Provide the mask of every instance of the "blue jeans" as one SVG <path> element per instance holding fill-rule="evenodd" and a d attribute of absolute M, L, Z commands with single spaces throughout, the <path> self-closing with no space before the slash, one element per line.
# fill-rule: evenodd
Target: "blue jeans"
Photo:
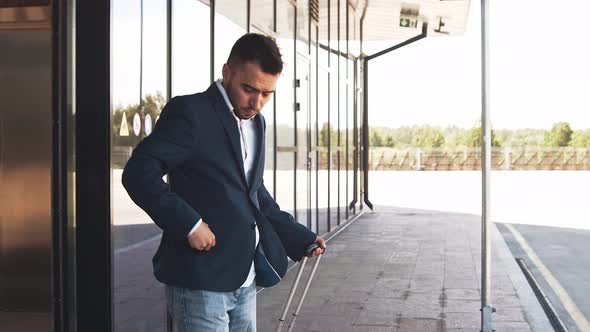
<path fill-rule="evenodd" d="M 256 332 L 256 285 L 254 281 L 250 286 L 241 288 L 232 292 L 218 292 L 199 290 L 194 290 L 166 285 L 167 306 L 173 320 L 175 332 L 198 332 L 202 331 L 223 332 Z"/>

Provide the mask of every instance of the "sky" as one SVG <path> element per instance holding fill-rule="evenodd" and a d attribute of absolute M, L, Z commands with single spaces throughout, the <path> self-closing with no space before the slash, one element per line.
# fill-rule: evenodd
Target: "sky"
<path fill-rule="evenodd" d="M 490 84 L 489 88 L 491 121 L 494 129 L 538 128 L 549 129 L 554 122 L 568 121 L 574 130 L 590 127 L 590 100 L 587 96 L 590 84 L 590 50 L 587 33 L 590 29 L 586 22 L 590 7 L 590 2 L 579 0 L 548 1 L 544 0 L 492 0 L 490 4 Z M 428 37 L 371 61 L 369 69 L 370 103 L 370 123 L 382 126 L 397 127 L 409 125 L 457 126 L 468 128 L 476 125 L 481 118 L 480 1 L 472 0 L 465 33 L 459 36 Z M 138 6 L 116 1 L 114 11 L 118 18 L 113 25 L 113 94 L 115 106 L 136 103 L 139 98 L 138 80 L 139 76 L 139 31 Z M 209 84 L 208 68 L 193 68 L 195 63 L 209 63 L 208 52 L 202 52 L 202 44 L 208 44 L 207 33 L 195 34 L 200 29 L 206 30 L 209 24 L 194 17 L 208 18 L 208 7 L 197 2 L 177 0 L 178 6 L 185 4 L 187 8 L 178 8 L 176 19 L 188 19 L 180 25 L 191 28 L 178 30 L 183 40 L 194 40 L 194 43 L 178 43 L 174 64 L 181 68 L 192 68 L 193 72 L 184 69 L 175 79 L 173 86 L 191 87 L 189 91 L 174 89 L 173 94 L 190 93 L 206 89 Z M 144 53 L 143 93 L 165 90 L 165 26 L 164 5 L 156 1 L 147 1 L 144 10 L 146 15 L 145 28 Z M 231 42 L 240 34 L 230 29 L 233 25 L 226 22 L 223 30 L 232 36 L 218 40 Z M 385 48 L 400 41 L 391 41 L 383 44 Z"/>
<path fill-rule="evenodd" d="M 490 0 L 489 22 L 490 70 L 490 83 L 489 87 L 490 105 L 489 111 L 493 129 L 539 128 L 549 129 L 554 122 L 568 121 L 573 129 L 590 128 L 590 101 L 588 97 L 590 82 L 590 53 L 587 18 L 590 8 L 590 3 L 579 0 L 546 1 L 516 0 Z M 370 87 L 370 123 L 393 127 L 408 125 L 423 125 L 471 127 L 481 119 L 481 85 L 480 2 L 472 0 L 465 34 L 460 36 L 428 37 L 376 59 L 369 67 Z"/>

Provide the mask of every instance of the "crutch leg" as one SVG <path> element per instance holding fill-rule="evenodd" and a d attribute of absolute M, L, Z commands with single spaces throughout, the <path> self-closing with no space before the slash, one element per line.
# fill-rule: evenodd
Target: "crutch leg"
<path fill-rule="evenodd" d="M 314 264 L 311 272 L 304 289 L 296 309 L 294 313 L 293 312 L 293 317 L 288 327 L 288 331 L 291 332 L 293 329 L 300 310 L 303 304 L 303 302 L 308 291 L 312 280 L 314 276 L 320 261 L 321 257 L 321 254 L 319 257 L 318 255 Z"/>
<path fill-rule="evenodd" d="M 290 291 L 288 299 L 283 308 L 282 314 L 280 318 L 279 319 L 279 323 L 277 328 L 276 331 L 279 332 L 281 331 L 285 321 L 286 316 L 290 306 L 300 279 L 306 263 L 308 258 L 309 257 L 304 257 L 301 262 L 300 265 L 298 272 L 292 287 Z"/>

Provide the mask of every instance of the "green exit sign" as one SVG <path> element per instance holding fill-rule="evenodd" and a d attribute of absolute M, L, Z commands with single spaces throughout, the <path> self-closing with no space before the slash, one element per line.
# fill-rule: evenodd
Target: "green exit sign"
<path fill-rule="evenodd" d="M 417 27 L 418 20 L 417 18 L 401 17 L 400 18 L 400 27 L 404 27 L 415 28 Z"/>

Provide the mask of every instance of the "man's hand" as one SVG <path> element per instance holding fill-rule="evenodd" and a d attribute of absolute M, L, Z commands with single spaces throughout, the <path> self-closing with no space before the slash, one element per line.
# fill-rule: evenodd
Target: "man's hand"
<path fill-rule="evenodd" d="M 188 240 L 191 247 L 197 250 L 202 250 L 209 251 L 213 247 L 214 247 L 216 243 L 215 236 L 210 229 L 208 225 L 203 221 L 200 226 L 191 234 L 188 236 Z"/>
<path fill-rule="evenodd" d="M 324 240 L 318 236 L 317 235 L 315 242 L 316 243 L 319 245 L 319 248 L 315 249 L 309 257 L 315 257 L 320 255 L 323 254 L 324 250 L 326 249 L 326 245 Z"/>

